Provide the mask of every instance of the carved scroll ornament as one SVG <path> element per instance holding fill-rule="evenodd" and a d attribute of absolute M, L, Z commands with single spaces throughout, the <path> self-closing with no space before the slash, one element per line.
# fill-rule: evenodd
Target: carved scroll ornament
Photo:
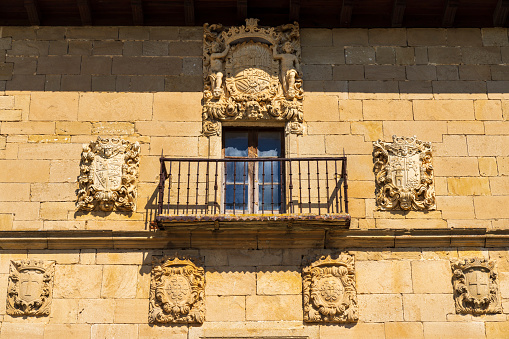
<path fill-rule="evenodd" d="M 358 320 L 357 294 L 356 296 L 354 256 L 342 252 L 335 260 L 329 256 L 324 256 L 303 269 L 303 293 L 304 321 L 309 322 L 333 322 L 337 323 L 354 322 Z"/>
<path fill-rule="evenodd" d="M 286 122 L 286 129 L 288 133 L 302 134 L 303 111 L 302 106 L 303 91 L 302 86 L 302 75 L 300 65 L 300 42 L 299 27 L 297 23 L 275 27 L 263 28 L 258 26 L 258 19 L 247 19 L 244 26 L 226 28 L 219 24 L 204 24 L 204 40 L 203 44 L 204 68 L 203 134 L 208 135 L 220 134 L 220 121 L 233 121 L 238 120 L 251 121 L 273 119 Z"/>
<path fill-rule="evenodd" d="M 456 313 L 480 315 L 481 314 L 502 313 L 501 301 L 497 281 L 497 275 L 495 271 L 495 262 L 482 258 L 470 258 L 460 260 L 452 261 L 451 265 L 453 273 L 453 284 Z"/>
<path fill-rule="evenodd" d="M 205 286 L 204 275 L 204 269 L 196 265 L 191 259 L 187 258 L 172 257 L 172 258 L 154 259 L 151 275 L 149 312 L 149 323 L 203 323 L 204 319 L 204 290 Z"/>
<path fill-rule="evenodd" d="M 97 210 L 108 211 L 135 211 L 136 207 L 136 196 L 137 194 L 136 183 L 138 177 L 139 157 L 139 153 L 140 147 L 138 142 L 134 143 L 120 139 L 112 138 L 104 138 L 98 137 L 96 141 L 88 144 L 84 144 L 81 156 L 78 197 L 77 202 L 77 209 L 85 211 Z"/>
<path fill-rule="evenodd" d="M 52 294 L 54 271 L 54 261 L 46 261 L 31 259 L 26 260 L 11 261 L 8 285 L 6 313 L 10 315 L 15 316 L 38 316 L 49 315 L 52 299 Z"/>
<path fill-rule="evenodd" d="M 434 180 L 432 162 L 432 150 L 431 143 L 418 140 L 414 137 L 399 137 L 393 136 L 393 142 L 385 142 L 381 140 L 373 142 L 375 163 L 374 168 L 377 189 L 376 198 L 377 205 L 380 210 L 433 210 L 436 208 L 435 201 L 435 193 L 433 183 Z"/>

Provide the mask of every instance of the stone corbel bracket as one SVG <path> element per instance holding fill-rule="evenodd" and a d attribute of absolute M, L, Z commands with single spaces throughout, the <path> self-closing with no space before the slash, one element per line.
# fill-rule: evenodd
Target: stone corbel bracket
<path fill-rule="evenodd" d="M 11 261 L 8 285 L 6 309 L 7 314 L 13 316 L 45 316 L 49 315 L 52 301 L 52 293 L 54 277 L 54 261 L 47 261 L 32 259 Z"/>
<path fill-rule="evenodd" d="M 411 137 L 398 137 L 394 135 L 392 142 L 385 142 L 381 140 L 373 142 L 374 149 L 373 153 L 374 157 L 374 169 L 376 184 L 376 201 L 378 209 L 383 210 L 432 210 L 436 209 L 434 185 L 434 179 L 432 163 L 432 147 L 430 142 L 425 142 L 417 140 L 415 136 Z"/>
<path fill-rule="evenodd" d="M 96 210 L 107 211 L 126 211 L 131 212 L 136 211 L 137 184 L 139 165 L 139 156 L 140 146 L 138 142 L 132 143 L 123 139 L 98 137 L 97 140 L 83 145 L 81 156 L 79 183 L 79 189 L 77 193 L 77 211 L 91 211 Z"/>
<path fill-rule="evenodd" d="M 173 256 L 164 258 L 158 257 L 154 257 L 151 275 L 149 313 L 149 323 L 190 323 L 203 324 L 205 316 L 204 302 L 205 288 L 204 267 L 198 266 L 199 260 L 186 257 Z"/>
<path fill-rule="evenodd" d="M 285 122 L 287 133 L 303 134 L 303 114 L 302 101 L 303 97 L 299 24 L 295 23 L 274 27 L 258 27 L 258 19 L 246 19 L 246 24 L 238 27 L 225 27 L 219 24 L 204 24 L 203 50 L 204 91 L 202 117 L 203 115 L 203 133 L 210 136 L 220 134 L 222 121 L 249 121 L 272 120 Z"/>
<path fill-rule="evenodd" d="M 303 268 L 303 296 L 304 322 L 318 322 L 345 323 L 356 322 L 358 319 L 357 295 L 355 283 L 355 261 L 354 256 L 347 253 L 342 253 L 333 259 L 331 256 L 323 256 Z"/>
<path fill-rule="evenodd" d="M 453 274 L 452 280 L 453 284 L 456 313 L 463 314 L 471 314 L 476 315 L 502 313 L 501 301 L 494 261 L 481 258 L 466 258 L 468 259 L 455 260 L 451 261 L 451 266 Z"/>

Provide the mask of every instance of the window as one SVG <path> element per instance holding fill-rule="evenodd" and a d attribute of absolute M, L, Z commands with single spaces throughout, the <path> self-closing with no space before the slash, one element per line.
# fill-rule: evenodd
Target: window
<path fill-rule="evenodd" d="M 284 194 L 283 189 L 283 179 L 284 163 L 280 161 L 271 161 L 272 158 L 283 158 L 284 142 L 283 132 L 278 129 L 224 129 L 223 134 L 223 157 L 233 160 L 225 162 L 224 172 L 224 209 L 226 213 L 281 213 L 283 207 L 282 202 Z M 262 160 L 257 161 L 252 159 Z"/>

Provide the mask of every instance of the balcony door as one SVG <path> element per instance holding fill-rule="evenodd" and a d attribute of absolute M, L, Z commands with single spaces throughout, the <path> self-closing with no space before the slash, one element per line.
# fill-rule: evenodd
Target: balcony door
<path fill-rule="evenodd" d="M 284 163 L 280 161 L 272 161 L 271 158 L 284 158 L 284 135 L 282 130 L 278 129 L 223 129 L 223 156 L 231 161 L 225 162 L 224 171 L 224 194 L 223 203 L 225 213 L 243 214 L 256 213 L 281 213 L 283 206 L 281 202 L 284 194 L 283 189 L 283 179 Z"/>

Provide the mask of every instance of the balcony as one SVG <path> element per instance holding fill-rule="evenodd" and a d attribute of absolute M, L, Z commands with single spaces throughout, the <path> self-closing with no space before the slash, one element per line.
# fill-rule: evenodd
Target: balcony
<path fill-rule="evenodd" d="M 345 228 L 349 226 L 350 220 L 348 209 L 346 157 L 280 158 L 227 158 L 223 159 L 171 158 L 160 157 L 160 180 L 158 188 L 157 211 L 154 226 L 159 229 L 175 229 L 179 227 L 213 229 L 281 229 L 281 227 L 292 229 L 314 229 Z"/>

